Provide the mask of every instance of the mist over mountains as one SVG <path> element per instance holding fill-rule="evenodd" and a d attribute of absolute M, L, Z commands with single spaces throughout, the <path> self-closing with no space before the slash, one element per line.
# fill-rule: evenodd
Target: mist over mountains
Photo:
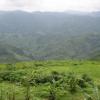
<path fill-rule="evenodd" d="M 15 11 L 7 12 L 1 11 L 0 14 L 0 61 L 10 61 L 7 59 L 12 59 L 16 61 L 23 60 L 39 60 L 58 59 L 100 59 L 100 12 L 86 13 L 68 12 L 34 12 L 30 13 L 21 11 Z M 5 58 L 5 60 L 3 59 L 1 58 Z M 1 52 L 4 51 L 6 52 Z"/>
<path fill-rule="evenodd" d="M 40 12 L 36 12 L 30 13 L 19 11 L 10 12 L 2 12 L 0 16 L 0 32 L 5 33 L 23 33 L 31 33 L 33 34 L 42 33 L 42 32 L 47 34 L 48 33 L 59 33 L 74 34 L 78 34 L 94 32 L 98 32 L 100 31 L 99 24 L 100 19 L 99 12 L 91 13 L 90 14 L 90 15 L 86 13 L 86 15 L 82 13 L 68 13 L 64 12 L 66 13 L 46 12 L 42 13 Z"/>

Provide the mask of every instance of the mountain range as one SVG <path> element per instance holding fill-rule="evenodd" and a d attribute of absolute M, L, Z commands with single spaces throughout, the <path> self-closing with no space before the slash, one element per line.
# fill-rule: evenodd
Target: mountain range
<path fill-rule="evenodd" d="M 0 14 L 0 61 L 3 62 L 15 61 L 34 60 L 40 60 L 59 59 L 94 59 L 99 60 L 100 58 L 100 12 L 86 13 L 82 14 L 84 13 L 78 12 L 80 13 L 70 12 L 72 13 L 64 12 L 32 12 L 32 13 L 21 11 L 1 11 Z"/>

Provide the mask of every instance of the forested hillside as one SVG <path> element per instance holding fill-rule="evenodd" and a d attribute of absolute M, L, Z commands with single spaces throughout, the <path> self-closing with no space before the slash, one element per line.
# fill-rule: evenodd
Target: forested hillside
<path fill-rule="evenodd" d="M 38 12 L 29 13 L 20 11 L 13 11 L 11 12 L 0 12 L 0 42 L 9 45 L 9 49 L 7 46 L 7 51 L 12 52 L 12 47 L 14 47 L 13 54 L 15 55 L 19 49 L 21 50 L 20 55 L 23 55 L 24 59 L 26 59 L 26 55 L 28 56 L 28 60 L 35 60 L 54 59 L 100 59 L 100 12 L 82 14 L 80 13 L 70 13 L 64 12 L 62 13 Z M 0 46 L 0 50 L 2 51 L 2 46 Z M 6 56 L 12 56 L 12 58 L 14 58 L 11 54 Z M 2 52 L 2 56 L 6 57 L 4 56 Z M 19 57 L 18 59 L 22 56 L 17 56 Z"/>
<path fill-rule="evenodd" d="M 31 59 L 31 55 L 29 58 L 29 55 L 26 54 L 24 50 L 20 49 L 10 45 L 2 43 L 0 43 L 0 63 L 4 63 L 2 62 L 9 63 L 18 61 L 22 61 L 29 60 Z"/>

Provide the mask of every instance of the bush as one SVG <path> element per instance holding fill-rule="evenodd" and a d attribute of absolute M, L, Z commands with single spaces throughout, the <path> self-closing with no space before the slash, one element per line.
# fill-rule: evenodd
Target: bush
<path fill-rule="evenodd" d="M 68 78 L 67 83 L 69 87 L 69 89 L 71 93 L 75 93 L 77 89 L 78 80 L 75 74 L 73 73 L 69 73 L 68 77 L 66 78 Z"/>
<path fill-rule="evenodd" d="M 50 86 L 49 93 L 48 100 L 56 100 L 56 91 L 55 82 L 53 82 Z"/>
<path fill-rule="evenodd" d="M 78 85 L 82 88 L 86 88 L 86 84 L 84 80 L 80 78 L 79 80 L 78 78 Z"/>
<path fill-rule="evenodd" d="M 87 82 L 91 82 L 92 80 L 87 74 L 83 74 L 82 77 L 83 80 Z"/>
<path fill-rule="evenodd" d="M 26 74 L 25 73 L 18 71 L 3 71 L 5 72 L 0 72 L 0 78 L 5 81 L 16 82 L 21 82 L 22 77 Z"/>
<path fill-rule="evenodd" d="M 34 83 L 35 81 L 36 84 L 40 84 L 49 83 L 47 82 L 52 83 L 52 79 L 53 80 L 57 81 L 61 79 L 61 75 L 59 73 L 55 72 L 53 72 L 49 75 L 42 74 L 35 72 L 31 80 L 30 79 L 30 84 Z"/>

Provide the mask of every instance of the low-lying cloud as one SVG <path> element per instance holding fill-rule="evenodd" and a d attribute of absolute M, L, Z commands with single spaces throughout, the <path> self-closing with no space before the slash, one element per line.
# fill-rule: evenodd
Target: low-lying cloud
<path fill-rule="evenodd" d="M 19 10 L 34 11 L 64 11 L 71 10 L 86 11 L 95 11 L 100 10 L 99 4 L 100 6 L 100 0 L 0 0 L 0 10 Z"/>

